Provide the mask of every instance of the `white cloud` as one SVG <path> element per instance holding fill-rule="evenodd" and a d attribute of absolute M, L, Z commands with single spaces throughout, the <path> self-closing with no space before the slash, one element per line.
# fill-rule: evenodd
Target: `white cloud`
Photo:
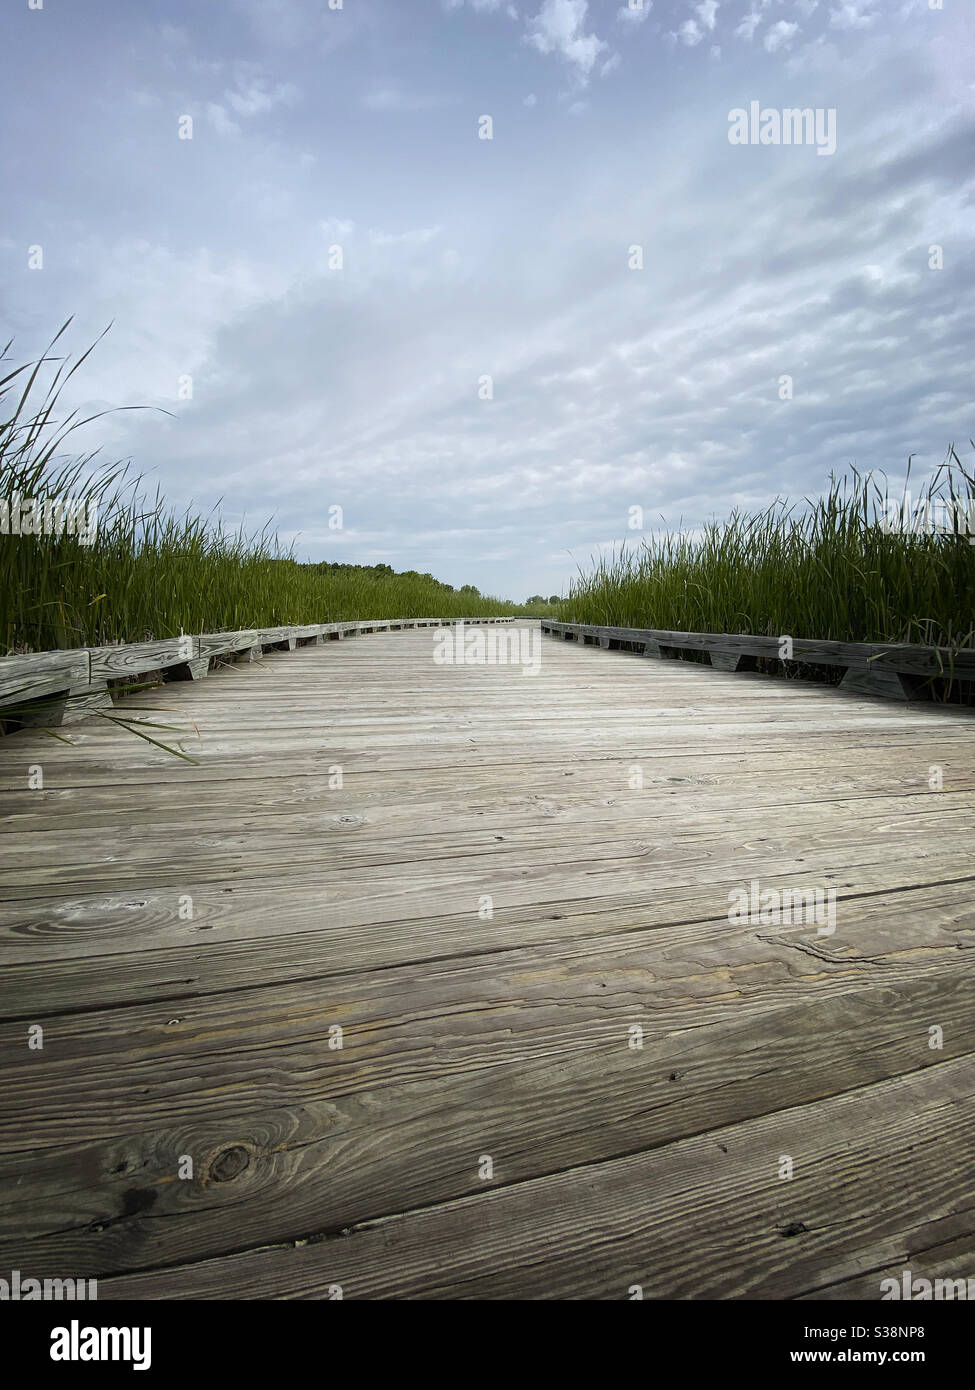
<path fill-rule="evenodd" d="M 146 91 L 141 89 L 129 90 L 128 95 L 133 104 L 144 109 L 157 109 L 162 106 L 162 100 L 158 93 Z"/>
<path fill-rule="evenodd" d="M 587 0 L 544 0 L 541 9 L 531 22 L 528 40 L 542 54 L 558 53 L 575 68 L 577 74 L 583 81 L 587 80 L 600 55 L 609 51 L 609 45 L 593 33 L 585 33 L 585 26 L 588 10 Z"/>
<path fill-rule="evenodd" d="M 250 116 L 267 113 L 279 104 L 293 105 L 299 96 L 298 88 L 292 83 L 278 83 L 269 91 L 266 82 L 258 79 L 250 81 L 243 89 L 239 88 L 225 93 L 225 102 L 239 116 Z"/>
<path fill-rule="evenodd" d="M 704 34 L 701 28 L 695 20 L 690 19 L 683 22 L 677 30 L 677 37 L 685 46 L 692 47 L 697 45 L 703 40 Z"/>
<path fill-rule="evenodd" d="M 429 92 L 409 92 L 393 85 L 372 87 L 361 96 L 361 105 L 368 110 L 378 112 L 417 112 L 431 109 L 448 104 L 448 99 Z"/>
<path fill-rule="evenodd" d="M 355 221 L 333 217 L 324 220 L 319 223 L 319 229 L 326 240 L 330 243 L 343 241 L 353 235 L 355 231 Z"/>
<path fill-rule="evenodd" d="M 832 28 L 846 30 L 870 27 L 875 21 L 878 15 L 872 9 L 867 13 L 867 6 L 871 0 L 843 0 L 839 7 L 831 10 L 829 23 Z"/>
<path fill-rule="evenodd" d="M 751 42 L 758 27 L 762 21 L 762 17 L 760 13 L 752 11 L 743 18 L 735 30 L 735 34 L 746 41 Z"/>
<path fill-rule="evenodd" d="M 283 51 L 299 48 L 311 48 L 320 53 L 329 53 L 351 39 L 360 22 L 359 7 L 348 5 L 341 11 L 330 11 L 325 4 L 311 5 L 305 0 L 229 0 L 225 0 L 225 8 L 232 6 L 242 14 L 247 27 L 262 45 Z M 199 30 L 201 21 L 199 15 L 194 15 L 193 28 Z"/>
<path fill-rule="evenodd" d="M 219 135 L 235 135 L 240 133 L 241 127 L 229 117 L 225 107 L 218 103 L 208 102 L 205 107 L 206 114 L 214 128 Z"/>
<path fill-rule="evenodd" d="M 399 233 L 392 233 L 370 229 L 367 233 L 367 237 L 370 243 L 376 246 L 399 245 L 423 245 L 439 237 L 442 231 L 440 225 L 426 228 L 419 228 Z"/>
<path fill-rule="evenodd" d="M 799 26 L 796 22 L 778 21 L 769 28 L 764 37 L 763 41 L 765 49 L 770 53 L 774 53 L 785 47 L 789 46 L 799 30 Z"/>
<path fill-rule="evenodd" d="M 224 90 L 220 101 L 208 101 L 205 105 L 206 114 L 217 133 L 223 135 L 237 135 L 242 128 L 238 122 L 267 114 L 278 106 L 294 106 L 301 95 L 297 85 L 289 81 L 270 84 L 258 64 L 239 62 L 233 66 L 234 85 Z M 210 76 L 216 76 L 227 65 L 221 64 L 205 64 Z M 196 69 L 199 65 L 191 61 L 191 68 Z"/>
<path fill-rule="evenodd" d="M 702 0 L 702 3 L 696 4 L 695 11 L 706 31 L 713 31 L 716 27 L 716 18 L 719 7 L 717 0 Z"/>

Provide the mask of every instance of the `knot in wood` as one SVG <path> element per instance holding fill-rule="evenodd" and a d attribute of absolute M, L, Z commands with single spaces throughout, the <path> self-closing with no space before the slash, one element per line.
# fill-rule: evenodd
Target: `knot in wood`
<path fill-rule="evenodd" d="M 217 1154 L 210 1165 L 209 1176 L 214 1182 L 225 1182 L 233 1180 L 246 1170 L 250 1161 L 250 1154 L 244 1146 L 236 1145 L 223 1150 Z"/>

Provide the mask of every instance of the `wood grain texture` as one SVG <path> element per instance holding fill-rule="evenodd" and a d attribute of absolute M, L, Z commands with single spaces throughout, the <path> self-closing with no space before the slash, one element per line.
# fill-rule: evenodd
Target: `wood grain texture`
<path fill-rule="evenodd" d="M 971 1126 L 975 1120 L 970 1057 L 887 1083 L 710 1131 L 658 1148 L 484 1191 L 465 1199 L 399 1214 L 332 1233 L 317 1231 L 268 1249 L 99 1283 L 102 1298 L 322 1298 L 336 1284 L 347 1298 L 628 1299 L 637 1285 L 645 1298 L 821 1298 L 832 1283 L 844 1283 L 844 1296 L 879 1299 L 880 1282 L 894 1261 L 910 1260 L 928 1237 L 950 1244 L 955 1268 L 961 1266 L 975 1239 L 969 1168 Z M 794 1177 L 778 1177 L 783 1155 L 793 1159 Z"/>
<path fill-rule="evenodd" d="M 67 690 L 70 686 L 87 684 L 92 679 L 88 650 L 56 651 L 0 658 L 0 705 L 18 705 L 28 700 Z"/>
<path fill-rule="evenodd" d="M 208 678 L 130 697 L 130 713 L 164 704 L 193 730 L 182 742 L 201 763 L 192 768 L 98 720 L 71 728 L 67 746 L 27 729 L 0 741 L 0 1267 L 98 1279 L 101 1297 L 323 1297 L 432 1298 L 627 1298 L 638 1284 L 646 1297 L 879 1298 L 879 1272 L 928 1251 L 923 1273 L 975 1268 L 971 1149 L 975 1086 L 975 721 L 963 711 L 882 703 L 818 687 L 641 658 L 594 642 L 541 642 L 537 624 L 515 626 L 540 666 L 437 664 L 434 631 L 358 623 L 365 640 L 338 642 L 348 625 L 293 634 L 297 651 L 268 651 L 260 665 L 215 662 Z M 731 920 L 728 904 L 754 881 L 763 891 L 832 893 L 835 931 L 806 920 Z M 262 632 L 240 634 L 240 649 L 268 642 Z M 43 1028 L 43 1050 L 28 1048 L 30 1028 Z"/>

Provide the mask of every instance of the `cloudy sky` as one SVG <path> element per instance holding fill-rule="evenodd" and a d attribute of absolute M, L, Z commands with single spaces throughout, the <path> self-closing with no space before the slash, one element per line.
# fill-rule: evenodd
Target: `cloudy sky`
<path fill-rule="evenodd" d="M 0 322 L 19 362 L 37 354 L 70 313 L 72 353 L 115 324 L 77 378 L 71 405 L 157 404 L 170 411 L 115 415 L 77 438 L 109 459 L 127 458 L 180 509 L 189 503 L 256 526 L 269 516 L 302 558 L 392 563 L 515 598 L 564 591 L 577 566 L 627 536 L 630 507 L 687 527 L 730 509 L 816 491 L 851 462 L 901 475 L 909 453 L 928 468 L 975 433 L 975 220 L 975 6 L 965 0 L 606 0 L 276 0 L 0 0 L 3 119 Z M 835 110 L 835 153 L 810 144 L 731 144 L 729 112 L 759 108 Z M 338 504 L 345 527 L 329 530 L 328 507 Z"/>

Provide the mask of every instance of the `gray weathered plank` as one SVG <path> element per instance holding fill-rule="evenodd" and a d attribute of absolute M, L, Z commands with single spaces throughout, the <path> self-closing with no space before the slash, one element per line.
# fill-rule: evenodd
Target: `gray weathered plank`
<path fill-rule="evenodd" d="M 55 651 L 0 658 L 0 701 L 4 705 L 13 705 L 68 689 L 70 686 L 87 684 L 91 678 L 89 654 L 85 648 L 73 651 Z"/>
<path fill-rule="evenodd" d="M 971 1056 L 828 1099 L 704 1132 L 662 1147 L 530 1180 L 509 1182 L 503 1161 L 475 1196 L 343 1229 L 341 1240 L 322 1240 L 328 1229 L 316 1224 L 271 1248 L 104 1281 L 99 1293 L 105 1298 L 323 1298 L 336 1286 L 345 1298 L 580 1299 L 628 1300 L 637 1288 L 644 1299 L 779 1299 L 804 1297 L 830 1283 L 861 1278 L 849 1291 L 873 1301 L 880 1297 L 880 1271 L 872 1283 L 862 1276 L 864 1268 L 882 1269 L 896 1253 L 951 1239 L 955 1262 L 975 1246 L 968 1159 L 975 1106 L 971 1091 Z M 495 1136 L 478 1124 L 470 1135 L 471 1166 Z M 782 1155 L 794 1160 L 794 1177 L 782 1180 Z"/>

